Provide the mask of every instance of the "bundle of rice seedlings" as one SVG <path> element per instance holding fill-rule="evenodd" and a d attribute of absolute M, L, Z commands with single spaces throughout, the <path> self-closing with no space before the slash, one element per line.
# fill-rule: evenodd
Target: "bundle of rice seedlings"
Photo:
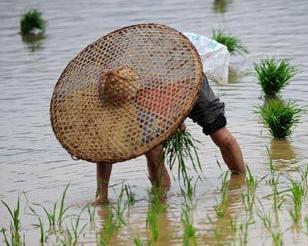
<path fill-rule="evenodd" d="M 286 103 L 279 99 L 273 99 L 268 101 L 265 105 L 260 107 L 257 111 L 262 117 L 264 126 L 266 127 L 271 135 L 276 138 L 284 138 L 291 135 L 292 131 L 296 125 L 296 124 L 300 122 L 300 113 L 304 110 L 293 102 L 290 101 Z"/>
<path fill-rule="evenodd" d="M 221 30 L 213 30 L 212 38 L 218 42 L 219 43 L 226 46 L 231 55 L 237 54 L 241 54 L 248 53 L 248 49 L 243 45 L 239 39 L 232 35 L 228 34 L 227 34 Z"/>
<path fill-rule="evenodd" d="M 185 185 L 190 179 L 187 172 L 188 168 L 185 164 L 186 160 L 190 160 L 193 168 L 196 173 L 203 172 L 202 169 L 195 144 L 198 140 L 194 139 L 190 133 L 190 132 L 178 129 L 164 144 L 164 148 L 163 155 L 164 159 L 169 166 L 171 170 L 176 162 L 178 165 L 178 180 L 183 179 Z"/>
<path fill-rule="evenodd" d="M 20 21 L 20 31 L 22 35 L 35 35 L 42 34 L 45 32 L 46 26 L 46 22 L 42 17 L 42 13 L 36 9 L 32 9 L 23 14 Z"/>
<path fill-rule="evenodd" d="M 268 97 L 275 97 L 281 90 L 283 88 L 288 85 L 290 80 L 297 74 L 297 70 L 295 66 L 291 65 L 290 60 L 284 59 L 278 60 L 274 58 L 266 58 L 261 61 L 260 64 L 256 64 L 255 67 L 256 74 L 263 93 Z"/>

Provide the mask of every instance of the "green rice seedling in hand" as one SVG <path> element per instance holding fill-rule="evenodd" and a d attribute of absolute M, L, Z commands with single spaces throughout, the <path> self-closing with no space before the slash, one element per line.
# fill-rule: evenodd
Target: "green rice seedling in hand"
<path fill-rule="evenodd" d="M 19 246 L 17 245 L 22 245 L 21 231 L 20 211 L 20 201 L 18 197 L 18 199 L 16 207 L 17 208 L 11 209 L 7 203 L 2 200 L 1 199 L 2 204 L 6 207 L 9 213 L 11 218 L 10 227 L 11 242 L 10 243 L 5 232 L 5 229 L 2 229 L 2 233 L 4 237 L 5 241 L 7 245 L 14 245 Z"/>
<path fill-rule="evenodd" d="M 232 35 L 228 34 L 227 34 L 221 30 L 213 30 L 212 38 L 222 45 L 226 46 L 231 55 L 237 54 L 241 54 L 248 53 L 248 49 L 243 45 L 239 39 Z"/>
<path fill-rule="evenodd" d="M 278 60 L 274 58 L 267 58 L 260 61 L 260 63 L 255 65 L 255 69 L 259 83 L 261 87 L 263 93 L 268 97 L 275 97 L 281 90 L 283 88 L 288 85 L 291 79 L 297 74 L 297 70 L 296 66 L 291 65 L 290 60 L 284 59 Z"/>
<path fill-rule="evenodd" d="M 42 17 L 42 13 L 36 9 L 32 9 L 23 14 L 20 21 L 20 30 L 22 35 L 40 34 L 44 34 L 46 27 L 46 22 Z"/>
<path fill-rule="evenodd" d="M 260 114 L 263 120 L 263 124 L 268 130 L 271 135 L 275 138 L 284 138 L 291 135 L 293 129 L 300 121 L 300 114 L 303 110 L 298 105 L 293 102 L 289 101 L 290 102 L 285 103 L 279 99 L 273 99 L 268 101 L 265 105 L 261 106 L 256 112 Z"/>
<path fill-rule="evenodd" d="M 198 174 L 203 173 L 202 169 L 195 144 L 198 140 L 194 139 L 188 131 L 178 130 L 164 143 L 163 157 L 169 166 L 171 171 L 177 161 L 178 165 L 178 180 L 183 179 L 185 186 L 189 179 L 187 167 L 186 167 L 185 163 L 187 159 L 191 161 L 193 166 L 194 171 Z"/>

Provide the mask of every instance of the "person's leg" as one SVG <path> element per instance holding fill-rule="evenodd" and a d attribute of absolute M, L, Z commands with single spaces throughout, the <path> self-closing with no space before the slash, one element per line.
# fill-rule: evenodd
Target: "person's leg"
<path fill-rule="evenodd" d="M 109 202 L 108 201 L 108 187 L 111 173 L 112 169 L 112 164 L 110 163 L 97 163 L 97 184 L 96 199 L 94 203 L 96 205 L 97 205 Z"/>
<path fill-rule="evenodd" d="M 191 112 L 189 116 L 192 120 L 202 127 L 205 135 L 210 135 L 212 139 L 215 143 L 220 149 L 225 162 L 229 168 L 233 173 L 245 173 L 245 166 L 242 155 L 241 150 L 239 145 L 233 136 L 228 130 L 225 126 L 227 123 L 224 110 L 225 106 L 215 94 L 211 88 L 205 75 L 203 75 L 203 79 L 202 86 L 198 99 Z"/>
<path fill-rule="evenodd" d="M 234 137 L 225 126 L 215 131 L 214 133 L 210 134 L 210 136 L 215 144 L 219 147 L 223 158 L 228 167 L 233 174 L 245 174 L 246 170 L 241 150 L 239 145 Z"/>
<path fill-rule="evenodd" d="M 164 164 L 164 162 L 162 156 L 163 146 L 159 145 L 146 153 L 147 165 L 149 174 L 149 178 L 153 186 L 160 186 L 165 188 L 169 188 L 170 186 L 170 178 L 167 170 Z"/>

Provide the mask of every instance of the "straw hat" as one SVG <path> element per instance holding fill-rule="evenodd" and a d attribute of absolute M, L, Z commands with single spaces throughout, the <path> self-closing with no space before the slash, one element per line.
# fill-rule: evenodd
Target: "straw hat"
<path fill-rule="evenodd" d="M 151 24 L 141 24 L 122 28 L 106 35 L 91 44 L 79 53 L 67 66 L 61 75 L 54 89 L 50 109 L 52 127 L 57 138 L 64 148 L 74 157 L 94 162 L 108 162 L 112 163 L 133 158 L 143 154 L 164 141 L 174 132 L 191 110 L 196 100 L 201 84 L 202 65 L 198 53 L 188 39 L 179 32 L 165 25 Z"/>

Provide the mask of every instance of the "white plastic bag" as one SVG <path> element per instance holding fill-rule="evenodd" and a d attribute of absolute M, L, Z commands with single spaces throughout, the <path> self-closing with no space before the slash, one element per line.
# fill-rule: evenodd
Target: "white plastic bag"
<path fill-rule="evenodd" d="M 208 79 L 214 80 L 219 83 L 226 84 L 228 83 L 229 63 L 230 55 L 227 49 L 227 47 L 221 44 L 216 41 L 195 33 L 183 33 L 193 44 L 201 57 L 203 65 L 203 70 Z"/>

